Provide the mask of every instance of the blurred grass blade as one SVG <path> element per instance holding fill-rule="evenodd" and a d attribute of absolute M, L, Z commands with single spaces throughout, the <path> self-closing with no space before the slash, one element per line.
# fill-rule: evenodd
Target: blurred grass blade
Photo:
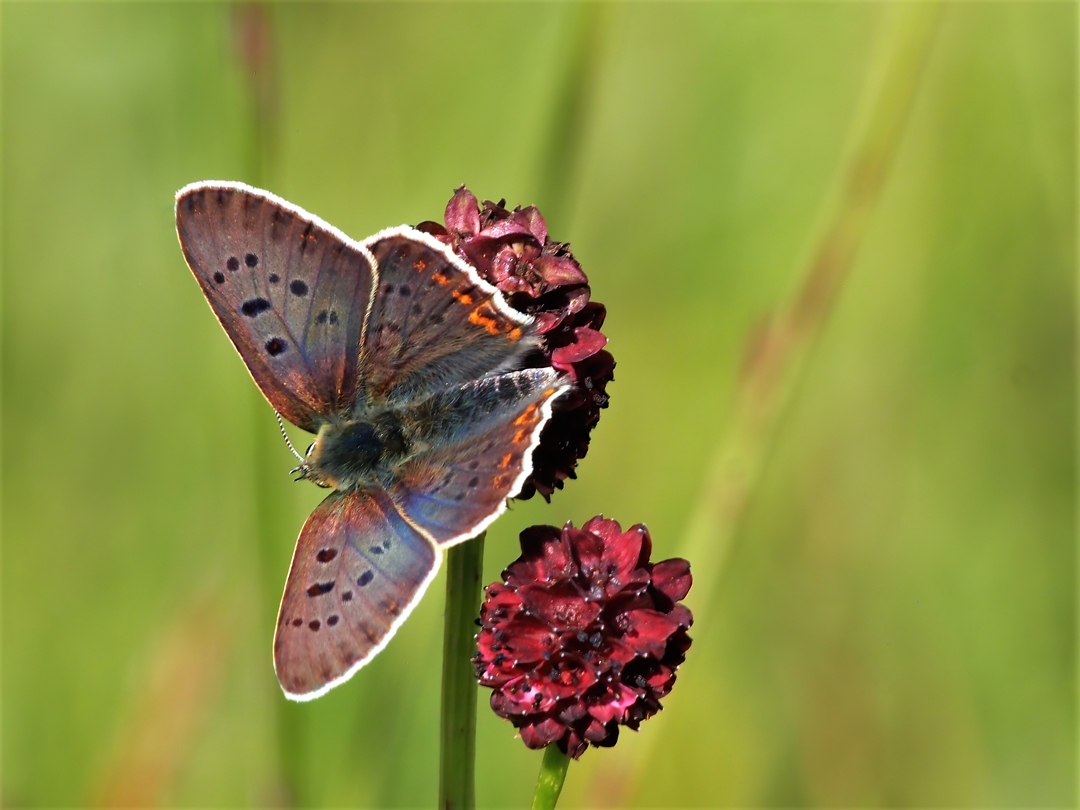
<path fill-rule="evenodd" d="M 548 222 L 564 223 L 568 205 L 573 196 L 572 186 L 577 175 L 588 118 L 592 108 L 603 48 L 603 36 L 614 7 L 614 3 L 596 2 L 570 6 L 574 15 L 572 36 L 574 41 L 549 119 L 548 137 L 542 153 L 536 185 L 536 204 L 543 211 Z"/>
<path fill-rule="evenodd" d="M 279 88 L 278 84 L 276 44 L 273 27 L 273 12 L 269 3 L 245 2 L 233 6 L 233 45 L 236 61 L 243 72 L 248 93 L 250 135 L 246 157 L 247 182 L 262 188 L 269 168 L 273 163 L 276 150 Z"/>
<path fill-rule="evenodd" d="M 733 418 L 715 453 L 705 485 L 692 516 L 680 552 L 694 566 L 695 584 L 691 594 L 696 626 L 704 627 L 730 547 L 753 495 L 778 426 L 802 377 L 808 357 L 816 344 L 853 262 L 885 183 L 927 61 L 941 8 L 937 3 L 892 4 L 882 12 L 880 36 L 843 162 L 825 205 L 808 263 L 799 271 L 796 292 L 751 336 L 738 385 Z M 617 780 L 604 769 L 598 770 L 590 788 L 590 799 L 595 805 L 613 806 L 635 795 L 652 751 L 656 749 L 659 729 L 649 730 L 636 749 L 637 766 L 627 768 L 623 761 L 619 769 L 634 776 Z"/>
<path fill-rule="evenodd" d="M 941 8 L 937 3 L 891 4 L 883 13 L 881 40 L 865 88 L 846 156 L 827 204 L 807 265 L 800 271 L 797 290 L 789 302 L 779 308 L 750 339 L 737 389 L 733 419 L 715 454 L 705 486 L 689 524 L 681 553 L 695 566 L 695 618 L 700 622 L 708 611 L 732 541 L 754 491 L 777 428 L 803 376 L 806 361 L 815 346 L 851 267 L 887 178 L 925 66 Z"/>
<path fill-rule="evenodd" d="M 230 623 L 221 621 L 221 616 L 227 612 L 219 597 L 200 598 L 186 607 L 165 631 L 151 655 L 146 677 L 132 698 L 130 716 L 121 730 L 109 763 L 100 775 L 91 803 L 103 807 L 153 807 L 167 800 L 190 755 L 195 739 L 219 691 L 225 668 Z"/>
<path fill-rule="evenodd" d="M 282 538 L 298 531 L 291 523 L 289 480 L 283 464 L 283 444 L 273 422 L 271 408 L 255 386 L 250 386 L 253 439 L 252 476 L 255 486 L 253 522 L 263 597 L 262 617 L 271 617 L 263 626 L 268 635 L 272 633 L 286 571 L 280 567 L 279 550 Z M 248 138 L 244 158 L 246 175 L 243 181 L 260 188 L 265 188 L 275 152 L 279 88 L 277 80 L 273 9 L 269 3 L 240 3 L 232 7 L 233 48 L 236 61 L 244 76 L 248 94 Z M 285 806 L 303 805 L 302 778 L 304 719 L 301 707 L 287 700 L 274 685 L 270 694 L 276 723 L 279 783 L 271 787 L 271 793 Z M 268 679 L 273 677 L 267 656 Z"/>

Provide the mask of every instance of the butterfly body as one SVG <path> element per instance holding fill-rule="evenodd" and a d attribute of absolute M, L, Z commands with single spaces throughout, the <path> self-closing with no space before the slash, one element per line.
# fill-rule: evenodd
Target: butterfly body
<path fill-rule="evenodd" d="M 313 481 L 320 486 L 343 490 L 366 486 L 379 485 L 391 480 L 395 472 L 408 457 L 413 445 L 401 416 L 390 410 L 369 420 L 331 421 L 323 425 L 299 469 L 301 477 Z"/>
<path fill-rule="evenodd" d="M 474 537 L 506 509 L 506 500 L 519 492 L 531 472 L 531 456 L 556 401 L 570 387 L 552 368 L 532 362 L 540 339 L 530 318 L 510 308 L 496 289 L 433 237 L 402 225 L 358 242 L 274 195 L 237 183 L 206 182 L 191 185 L 177 193 L 177 230 L 184 256 L 214 312 L 262 392 L 279 415 L 317 436 L 299 468 L 301 477 L 334 490 L 311 515 L 299 535 L 282 601 L 274 644 L 275 667 L 286 696 L 302 701 L 317 696 L 345 680 L 384 647 L 436 574 L 445 547 Z"/>

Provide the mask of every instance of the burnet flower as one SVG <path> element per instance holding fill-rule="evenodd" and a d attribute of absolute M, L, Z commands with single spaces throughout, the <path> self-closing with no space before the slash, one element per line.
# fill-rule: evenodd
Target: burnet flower
<path fill-rule="evenodd" d="M 572 391 L 560 398 L 533 454 L 533 471 L 518 497 L 526 500 L 538 491 L 548 500 L 554 490 L 562 487 L 565 478 L 574 478 L 577 462 L 587 454 L 590 432 L 609 401 L 605 386 L 613 379 L 614 359 L 604 348 L 608 339 L 601 332 L 606 313 L 604 305 L 591 301 L 588 279 L 566 244 L 549 240 L 545 221 L 535 206 L 506 210 L 504 201 L 478 203 L 476 197 L 463 186 L 457 190 L 445 209 L 445 226 L 429 221 L 416 226 L 451 246 L 456 253 L 476 268 L 483 278 L 500 289 L 511 306 L 534 317 L 544 338 L 543 355 L 537 362 L 565 372 L 575 385 Z"/>
<path fill-rule="evenodd" d="M 692 641 L 686 632 L 693 622 L 691 612 L 680 603 L 692 585 L 689 563 L 681 558 L 650 563 L 651 539 L 643 524 L 623 532 L 616 521 L 595 517 L 579 529 L 568 523 L 561 529 L 551 526 L 533 526 L 520 534 L 522 555 L 503 572 L 503 582 L 489 585 L 481 612 L 475 667 L 481 685 L 492 688 L 491 705 L 496 713 L 512 722 L 527 746 L 538 749 L 554 742 L 568 755 L 578 758 L 588 746 L 611 746 L 616 742 L 620 724 L 634 729 L 662 708 L 660 701 L 672 688 L 676 671 Z"/>

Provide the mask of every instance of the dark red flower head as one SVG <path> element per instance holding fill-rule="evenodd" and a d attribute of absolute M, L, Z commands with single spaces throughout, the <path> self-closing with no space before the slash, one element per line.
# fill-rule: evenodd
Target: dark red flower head
<path fill-rule="evenodd" d="M 577 530 L 570 522 L 561 530 L 552 526 L 533 526 L 520 534 L 522 555 L 503 572 L 503 583 L 490 584 L 481 612 L 478 651 L 473 660 L 481 685 L 493 688 L 490 704 L 496 713 L 512 722 L 529 748 L 541 748 L 553 742 L 575 759 L 589 746 L 612 746 L 617 741 L 619 724 L 634 728 L 662 708 L 660 701 L 670 690 L 692 639 L 686 634 L 693 621 L 690 611 L 680 603 L 692 585 L 689 563 L 681 558 L 650 564 L 651 538 L 641 523 L 623 533 L 617 521 L 596 517 Z"/>
<path fill-rule="evenodd" d="M 566 244 L 549 241 L 545 220 L 534 206 L 507 210 L 504 202 L 485 201 L 481 209 L 475 196 L 462 185 L 445 208 L 445 226 L 429 221 L 416 226 L 452 247 L 458 255 L 473 266 L 483 278 L 500 289 L 511 306 L 535 318 L 544 340 L 541 362 L 566 373 L 576 386 L 559 400 L 533 454 L 533 472 L 518 497 L 526 500 L 538 490 L 548 501 L 553 490 L 563 487 L 563 479 L 575 477 L 576 462 L 587 454 L 590 432 L 608 402 L 605 385 L 613 379 L 614 359 L 604 348 L 608 339 L 600 332 L 606 313 L 604 305 L 591 301 L 588 279 Z"/>

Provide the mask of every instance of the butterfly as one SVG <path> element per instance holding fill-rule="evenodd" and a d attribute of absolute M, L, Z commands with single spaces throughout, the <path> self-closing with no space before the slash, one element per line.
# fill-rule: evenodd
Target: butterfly
<path fill-rule="evenodd" d="M 386 229 L 358 243 L 320 219 L 266 191 L 231 182 L 199 182 L 176 193 L 176 227 L 183 254 L 209 304 L 263 394 L 279 416 L 316 436 L 296 471 L 300 477 L 333 490 L 309 516 L 299 535 L 281 602 L 274 642 L 274 668 L 287 698 L 309 701 L 345 681 L 383 649 L 437 574 L 445 548 L 475 537 L 506 509 L 507 499 L 518 493 L 532 471 L 531 457 L 555 403 L 571 386 L 551 366 L 528 367 L 542 342 L 530 317 L 509 307 L 500 292 L 436 238 L 408 226 Z"/>

